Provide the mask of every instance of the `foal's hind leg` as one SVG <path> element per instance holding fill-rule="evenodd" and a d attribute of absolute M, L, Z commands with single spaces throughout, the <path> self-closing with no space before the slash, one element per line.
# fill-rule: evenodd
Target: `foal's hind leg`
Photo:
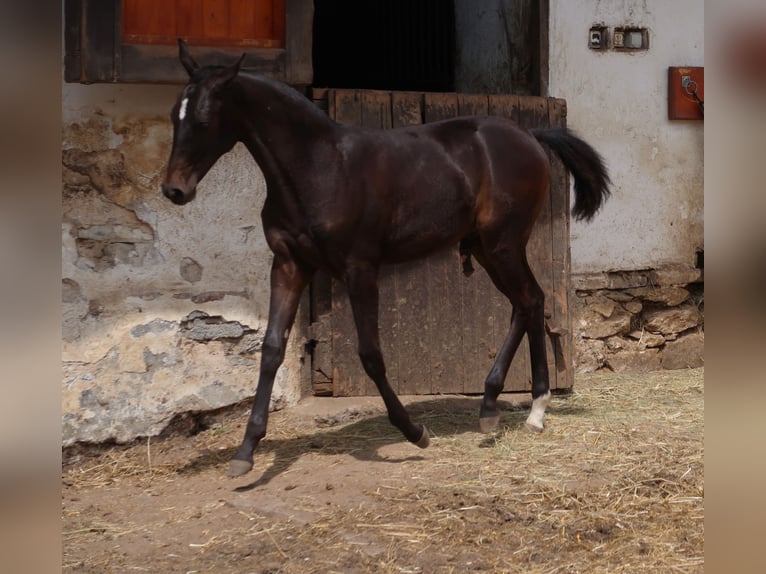
<path fill-rule="evenodd" d="M 428 432 L 425 426 L 412 423 L 408 413 L 387 380 L 385 368 L 380 345 L 378 325 L 378 300 L 377 269 L 367 264 L 358 264 L 348 272 L 346 281 L 358 338 L 358 350 L 360 359 L 366 373 L 375 383 L 387 409 L 389 420 L 411 442 L 422 448 L 426 448 L 430 441 Z"/>
<path fill-rule="evenodd" d="M 495 432 L 498 428 L 500 416 L 497 407 L 497 400 L 504 387 L 504 382 L 511 363 L 525 332 L 525 322 L 520 313 L 514 308 L 512 315 L 509 333 L 506 337 L 493 366 L 485 381 L 485 390 L 480 410 L 480 430 L 486 433 Z"/>
<path fill-rule="evenodd" d="M 497 288 L 507 296 L 513 307 L 510 329 L 496 360 L 485 382 L 485 390 L 480 411 L 480 427 L 483 432 L 493 432 L 498 428 L 499 414 L 497 408 L 497 400 L 504 386 L 504 382 L 512 360 L 525 333 L 528 337 L 532 372 L 532 388 L 533 406 L 525 425 L 528 430 L 541 432 L 544 426 L 543 421 L 545 409 L 550 399 L 549 380 L 544 333 L 544 294 L 534 277 L 527 262 L 523 243 L 519 242 L 520 247 L 505 249 L 495 249 L 489 257 L 479 248 L 474 253 L 478 261 L 484 266 Z"/>

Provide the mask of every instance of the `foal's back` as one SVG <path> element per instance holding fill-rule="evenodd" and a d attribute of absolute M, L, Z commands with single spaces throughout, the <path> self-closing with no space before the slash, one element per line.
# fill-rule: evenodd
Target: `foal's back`
<path fill-rule="evenodd" d="M 349 185 L 349 193 L 363 195 L 366 208 L 361 211 L 372 219 L 364 225 L 385 227 L 384 250 L 386 260 L 395 261 L 417 257 L 453 243 L 469 234 L 482 222 L 501 221 L 511 206 L 520 202 L 514 200 L 515 194 L 528 200 L 530 192 L 543 196 L 547 190 L 548 158 L 534 137 L 510 120 L 493 117 L 462 117 L 422 125 L 386 130 L 362 128 L 347 128 L 342 135 L 338 147 L 342 159 L 344 179 Z M 529 203 L 535 210 L 539 201 Z"/>

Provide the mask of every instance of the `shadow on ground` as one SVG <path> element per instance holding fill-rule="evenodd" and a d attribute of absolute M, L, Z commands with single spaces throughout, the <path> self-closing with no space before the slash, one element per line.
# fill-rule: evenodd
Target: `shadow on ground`
<path fill-rule="evenodd" d="M 280 438 L 267 435 L 256 450 L 256 468 L 259 458 L 271 458 L 272 462 L 257 479 L 246 485 L 235 487 L 236 491 L 248 491 L 266 484 L 287 470 L 306 453 L 333 455 L 347 454 L 361 461 L 393 463 L 423 460 L 416 449 L 413 455 L 404 458 L 382 457 L 378 452 L 384 446 L 406 442 L 400 432 L 390 424 L 386 413 L 352 409 L 348 409 L 334 417 L 314 417 L 313 425 L 297 430 L 295 436 Z M 420 399 L 407 405 L 407 409 L 414 421 L 425 424 L 434 439 L 479 432 L 478 419 L 479 397 L 451 396 Z M 511 402 L 500 399 L 498 404 L 501 412 L 501 425 L 497 433 L 488 435 L 478 444 L 479 448 L 493 447 L 497 435 L 512 430 L 521 430 L 528 414 L 531 401 Z M 195 474 L 228 462 L 236 451 L 236 446 L 215 451 L 206 450 L 178 470 L 178 474 Z M 551 406 L 548 412 L 560 415 L 581 414 L 583 409 L 562 395 Z"/>

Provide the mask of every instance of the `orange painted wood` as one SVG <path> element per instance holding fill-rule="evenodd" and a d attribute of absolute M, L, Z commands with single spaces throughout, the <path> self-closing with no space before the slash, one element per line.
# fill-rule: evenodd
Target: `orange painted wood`
<path fill-rule="evenodd" d="M 256 48 L 285 48 L 285 0 L 122 0 L 122 42 L 130 44 L 176 44 L 178 36 L 184 38 L 189 44 L 206 46 L 244 46 Z"/>
<path fill-rule="evenodd" d="M 166 10 L 163 2 L 154 2 L 151 0 L 130 0 L 132 1 L 123 3 L 123 29 L 127 32 L 133 34 L 147 34 L 154 35 L 161 34 L 164 29 L 175 29 L 174 14 L 174 10 Z"/>
<path fill-rule="evenodd" d="M 273 21 L 274 9 L 272 0 L 244 0 L 244 2 L 251 5 L 252 15 L 249 24 L 256 37 L 273 37 Z"/>
<path fill-rule="evenodd" d="M 229 29 L 229 13 L 227 0 L 205 0 L 204 5 L 204 38 L 227 38 Z"/>
<path fill-rule="evenodd" d="M 176 33 L 182 37 L 204 37 L 204 32 L 203 20 L 204 9 L 203 0 L 180 0 L 176 2 Z"/>

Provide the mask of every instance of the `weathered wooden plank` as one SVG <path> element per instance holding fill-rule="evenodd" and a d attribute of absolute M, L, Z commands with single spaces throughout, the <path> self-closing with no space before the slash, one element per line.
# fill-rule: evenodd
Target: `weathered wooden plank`
<path fill-rule="evenodd" d="M 330 92 L 331 98 L 329 102 L 331 115 L 337 122 L 350 125 L 362 125 L 362 113 L 361 94 L 359 90 L 334 90 Z"/>
<path fill-rule="evenodd" d="M 572 388 L 574 381 L 572 365 L 572 326 L 569 311 L 569 283 L 571 264 L 569 242 L 569 224 L 570 198 L 568 172 L 556 154 L 551 153 L 551 197 L 552 231 L 551 242 L 552 258 L 553 291 L 550 295 L 552 316 L 550 322 L 553 330 L 561 334 L 551 342 L 554 349 L 555 377 L 551 375 L 551 388 Z M 562 99 L 549 99 L 549 122 L 551 126 L 566 127 L 566 102 Z"/>
<path fill-rule="evenodd" d="M 425 123 L 428 123 L 448 118 L 454 117 L 458 115 L 458 102 L 457 94 L 453 93 L 425 93 L 424 98 L 424 111 L 423 115 Z"/>
<path fill-rule="evenodd" d="M 485 94 L 457 94 L 458 100 L 458 116 L 488 116 L 488 96 Z"/>
<path fill-rule="evenodd" d="M 505 383 L 505 390 L 510 392 L 527 390 L 529 386 L 529 354 L 527 345 L 522 342 L 511 364 Z M 509 301 L 496 290 L 498 294 L 495 305 L 494 346 L 495 352 L 499 351 L 509 331 L 512 312 L 512 307 Z M 488 106 L 489 114 L 507 118 L 519 124 L 520 118 L 520 97 L 516 95 L 489 95 L 488 100 Z"/>
<path fill-rule="evenodd" d="M 333 360 L 332 345 L 332 280 L 328 273 L 320 271 L 315 274 L 309 288 L 310 294 L 310 339 L 312 343 L 311 380 L 313 395 L 322 396 L 332 393 Z"/>
<path fill-rule="evenodd" d="M 462 292 L 464 280 L 458 253 L 456 247 L 428 257 L 425 285 L 428 291 L 428 318 L 427 331 L 428 343 L 431 348 L 430 363 L 431 374 L 430 389 L 431 393 L 465 393 L 467 370 L 471 365 L 467 364 L 463 355 L 462 326 L 464 321 L 462 305 Z M 424 385 L 424 389 L 428 389 L 429 385 Z"/>
<path fill-rule="evenodd" d="M 332 351 L 332 313 L 327 313 L 311 318 L 310 338 L 313 345 L 311 365 L 311 388 L 313 395 L 322 396 L 332 395 L 333 385 L 333 366 L 334 362 Z"/>
<path fill-rule="evenodd" d="M 517 123 L 519 122 L 519 96 L 515 95 L 498 95 L 492 94 L 488 96 L 488 110 L 490 115 L 508 118 Z"/>
<path fill-rule="evenodd" d="M 407 369 L 407 378 L 402 392 L 432 393 L 449 392 L 462 392 L 464 376 L 460 331 L 461 318 L 459 262 L 454 251 L 435 254 L 418 264 L 413 264 L 399 276 L 399 286 L 405 286 L 408 279 L 414 279 L 425 294 L 425 304 L 418 311 L 418 315 L 424 315 L 421 325 L 417 325 L 417 317 L 407 317 L 412 324 L 411 338 L 418 337 L 428 352 L 420 357 L 411 352 L 406 359 L 410 365 Z M 425 96 L 420 93 L 394 93 L 392 102 L 394 127 L 421 124 L 425 116 Z M 432 109 L 428 112 L 433 121 L 436 117 Z M 415 365 L 420 365 L 418 374 L 414 369 Z"/>
<path fill-rule="evenodd" d="M 504 335 L 499 333 L 507 331 L 503 317 L 509 313 L 509 305 L 507 300 L 494 286 L 488 274 L 480 265 L 475 265 L 476 270 L 472 276 L 462 280 L 462 308 L 463 326 L 462 331 L 463 363 L 471 366 L 466 371 L 462 392 L 471 393 L 483 392 L 485 379 L 493 364 Z M 489 107 L 488 96 L 481 94 L 458 94 L 458 116 L 487 116 Z"/>
<path fill-rule="evenodd" d="M 488 275 L 480 266 L 475 266 L 476 270 L 472 276 L 463 280 L 462 303 L 462 339 L 463 361 L 467 364 L 463 392 L 470 393 L 483 392 L 485 379 L 493 364 L 500 347 L 499 334 L 504 326 L 507 333 L 507 323 L 503 321 L 502 311 L 498 308 L 502 305 L 495 293 L 496 289 Z M 505 304 L 510 307 L 506 300 Z"/>
<path fill-rule="evenodd" d="M 395 91 L 391 93 L 392 124 L 393 128 L 405 126 L 416 125 L 423 123 L 423 94 L 419 92 L 397 92 Z"/>
<path fill-rule="evenodd" d="M 428 292 L 428 319 L 426 335 L 432 349 L 429 365 L 431 370 L 430 393 L 454 393 L 464 392 L 466 372 L 462 346 L 462 298 L 463 278 L 456 246 L 444 252 L 435 254 L 427 259 L 426 276 L 423 283 Z M 457 116 L 459 103 L 453 94 L 446 94 L 441 98 L 427 94 L 424 103 L 423 118 L 428 122 Z"/>
<path fill-rule="evenodd" d="M 416 301 L 408 301 L 400 307 L 398 289 L 406 285 L 408 270 L 400 265 L 395 265 L 390 268 L 390 285 L 386 284 L 385 295 L 387 299 L 381 299 L 381 306 L 391 305 L 387 312 L 396 317 L 395 327 L 388 332 L 381 331 L 382 338 L 389 340 L 394 348 L 386 351 L 396 359 L 396 376 L 389 376 L 389 380 L 397 392 L 404 394 L 424 394 L 429 392 L 428 385 L 431 378 L 430 373 L 425 374 L 412 369 L 408 363 L 412 361 L 412 354 L 405 349 L 403 358 L 401 354 L 408 336 L 403 334 L 403 329 L 412 330 L 412 309 Z M 422 94 L 415 92 L 391 92 L 391 120 L 393 128 L 422 124 Z M 412 387 L 419 384 L 418 388 Z M 414 334 L 410 332 L 410 337 Z"/>
<path fill-rule="evenodd" d="M 423 336 L 431 351 L 428 358 L 429 378 L 421 383 L 421 392 L 442 393 L 463 392 L 465 372 L 462 351 L 462 302 L 460 264 L 456 251 L 451 249 L 446 251 L 432 255 L 423 262 L 421 271 L 423 288 L 427 290 L 427 320 L 423 326 Z M 407 124 L 421 123 L 423 119 L 430 122 L 453 116 L 456 112 L 454 99 L 451 95 L 441 98 L 428 94 L 417 98 L 417 107 L 413 104 Z"/>
<path fill-rule="evenodd" d="M 371 394 L 371 389 L 367 388 L 372 386 L 362 368 L 358 356 L 358 341 L 355 329 L 352 311 L 345 286 L 340 281 L 332 281 L 332 306 L 331 337 L 333 364 L 332 372 L 333 386 L 333 395 L 338 396 L 362 396 Z"/>
<path fill-rule="evenodd" d="M 357 396 L 369 394 L 368 379 L 361 366 L 358 356 L 358 341 L 354 324 L 352 311 L 345 286 L 333 279 L 331 292 L 332 296 L 332 319 L 333 391 L 336 396 Z M 350 125 L 362 125 L 362 94 L 357 90 L 336 90 L 331 92 L 330 107 L 333 116 L 338 122 Z"/>
<path fill-rule="evenodd" d="M 401 311 L 397 303 L 396 290 L 396 267 L 385 267 L 380 270 L 379 279 L 379 328 L 381 344 L 381 349 L 389 382 L 396 391 L 399 387 L 399 356 L 401 352 L 399 316 Z M 361 126 L 383 129 L 390 129 L 392 125 L 391 93 L 387 91 L 376 91 L 366 90 L 361 92 L 362 96 L 362 111 Z M 377 390 L 372 382 L 368 380 L 365 388 L 368 394 L 376 394 Z"/>
<path fill-rule="evenodd" d="M 392 268 L 393 292 L 390 285 L 381 283 L 381 294 L 385 286 L 385 295 L 393 299 L 392 304 L 396 309 L 396 326 L 392 333 L 391 339 L 395 342 L 397 365 L 397 377 L 390 376 L 389 380 L 401 394 L 422 394 L 430 392 L 432 376 L 430 368 L 430 354 L 436 350 L 428 341 L 428 310 L 429 294 L 425 284 L 428 279 L 428 262 L 412 262 L 397 265 Z M 420 124 L 422 116 L 421 107 L 421 95 L 417 93 L 393 93 L 391 97 L 391 127 L 397 127 Z"/>
<path fill-rule="evenodd" d="M 552 272 L 552 253 L 551 249 L 552 223 L 551 204 L 549 199 L 544 205 L 531 235 L 527 249 L 529 264 L 546 297 L 545 304 L 545 313 L 547 317 L 552 315 L 551 305 L 552 305 L 554 286 Z M 520 125 L 528 128 L 549 126 L 548 97 L 520 97 Z M 554 355 L 550 340 L 546 338 L 547 354 L 548 365 L 552 386 L 556 384 Z"/>
<path fill-rule="evenodd" d="M 333 323 L 334 391 L 336 395 L 369 395 L 378 392 L 363 370 L 357 355 L 357 341 L 350 304 L 344 287 L 333 280 Z M 330 106 L 334 112 L 336 121 L 347 124 L 387 129 L 391 127 L 391 106 L 389 93 L 380 91 L 336 90 Z M 389 378 L 393 386 L 397 388 L 399 355 L 402 346 L 398 338 L 398 308 L 394 275 L 391 269 L 383 268 L 380 275 L 380 294 L 379 317 L 381 335 L 381 346 Z M 350 348 L 353 340 L 354 349 Z"/>
<path fill-rule="evenodd" d="M 362 117 L 361 126 L 385 129 L 390 129 L 392 126 L 391 109 L 391 93 L 387 91 L 378 91 L 366 90 L 362 92 Z"/>
<path fill-rule="evenodd" d="M 397 265 L 395 277 L 395 294 L 398 311 L 398 327 L 396 335 L 398 346 L 398 389 L 401 394 L 421 394 L 430 392 L 432 354 L 438 354 L 429 337 L 430 308 L 429 293 L 427 283 L 429 279 L 428 260 L 408 262 Z"/>
<path fill-rule="evenodd" d="M 432 373 L 431 392 L 438 393 L 465 393 L 465 384 L 470 365 L 466 365 L 463 344 L 463 325 L 465 320 L 463 313 L 463 284 L 465 280 L 462 274 L 456 245 L 448 250 L 434 255 L 427 260 L 428 274 L 424 284 L 429 293 L 429 319 L 427 335 L 433 349 L 430 364 Z M 423 117 L 426 123 L 457 117 L 459 108 L 458 95 L 453 93 L 426 93 L 424 99 Z"/>
<path fill-rule="evenodd" d="M 550 254 L 545 250 L 549 250 L 551 215 L 550 210 L 550 202 L 547 202 L 539 216 L 529 242 L 528 251 L 530 260 L 550 259 Z M 543 97 L 528 96 L 520 98 L 519 124 L 524 128 L 548 127 L 549 123 L 548 104 L 548 99 Z"/>

